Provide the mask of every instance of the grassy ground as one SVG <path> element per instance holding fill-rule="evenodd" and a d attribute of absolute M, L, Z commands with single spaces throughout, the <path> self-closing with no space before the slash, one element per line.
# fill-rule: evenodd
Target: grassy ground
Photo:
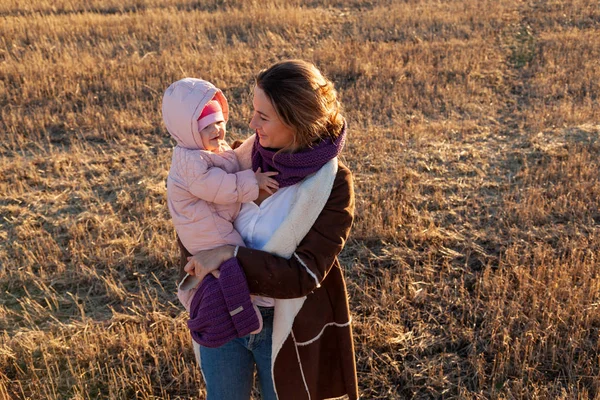
<path fill-rule="evenodd" d="M 596 1 L 576 0 L 335 1 L 149 0 L 33 1 L 0 0 L 0 399 L 178 399 L 202 397 L 204 390 L 200 372 L 195 365 L 183 313 L 175 298 L 175 266 L 178 255 L 165 201 L 165 184 L 172 144 L 161 122 L 161 94 L 170 83 L 186 75 L 208 79 L 223 89 L 231 105 L 230 139 L 249 136 L 250 92 L 255 72 L 284 57 L 312 60 L 335 82 L 344 104 L 350 131 L 344 159 L 356 175 L 357 217 L 351 240 L 342 254 L 354 320 L 360 390 L 365 399 L 442 398 L 600 398 L 600 63 L 600 8 Z"/>

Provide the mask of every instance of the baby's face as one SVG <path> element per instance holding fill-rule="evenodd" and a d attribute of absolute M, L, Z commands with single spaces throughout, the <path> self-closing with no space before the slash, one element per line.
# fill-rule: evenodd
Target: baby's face
<path fill-rule="evenodd" d="M 226 124 L 223 120 L 219 122 L 215 122 L 210 124 L 200 131 L 200 136 L 205 150 L 210 151 L 216 151 L 219 147 L 219 141 L 224 139 L 226 132 Z"/>

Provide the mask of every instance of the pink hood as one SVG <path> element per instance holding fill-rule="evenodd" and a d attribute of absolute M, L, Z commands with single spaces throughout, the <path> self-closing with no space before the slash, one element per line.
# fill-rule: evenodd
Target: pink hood
<path fill-rule="evenodd" d="M 206 104 L 214 98 L 220 103 L 226 123 L 227 122 L 229 113 L 227 101 L 221 90 L 209 82 L 204 80 L 193 78 L 184 78 L 170 85 L 163 96 L 162 109 L 163 119 L 168 131 L 177 142 L 178 145 L 189 149 L 203 149 L 202 141 L 199 136 L 197 120 Z"/>

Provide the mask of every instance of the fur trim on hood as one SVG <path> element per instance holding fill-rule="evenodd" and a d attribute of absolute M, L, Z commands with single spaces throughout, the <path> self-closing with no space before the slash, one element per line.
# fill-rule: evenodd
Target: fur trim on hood
<path fill-rule="evenodd" d="M 220 103 L 225 121 L 227 122 L 229 114 L 228 103 L 222 91 L 209 82 L 204 80 L 193 78 L 184 78 L 171 84 L 165 92 L 163 97 L 162 108 L 163 119 L 168 131 L 177 142 L 178 145 L 189 149 L 204 149 L 199 133 L 197 121 L 202 111 L 208 102 L 214 98 Z"/>

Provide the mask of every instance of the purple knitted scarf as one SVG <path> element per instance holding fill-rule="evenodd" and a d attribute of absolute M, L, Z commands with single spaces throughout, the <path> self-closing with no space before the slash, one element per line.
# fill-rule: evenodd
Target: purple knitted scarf
<path fill-rule="evenodd" d="M 281 152 L 277 154 L 277 150 L 265 148 L 260 145 L 258 137 L 256 137 L 252 151 L 252 167 L 253 171 L 257 171 L 260 166 L 262 172 L 274 171 L 279 173 L 272 177 L 278 182 L 280 188 L 291 186 L 299 182 L 309 175 L 316 172 L 329 161 L 340 154 L 345 143 L 346 137 L 346 123 L 344 125 L 341 133 L 335 141 L 329 138 L 323 140 L 318 144 L 312 147 L 293 153 L 289 153 Z"/>

